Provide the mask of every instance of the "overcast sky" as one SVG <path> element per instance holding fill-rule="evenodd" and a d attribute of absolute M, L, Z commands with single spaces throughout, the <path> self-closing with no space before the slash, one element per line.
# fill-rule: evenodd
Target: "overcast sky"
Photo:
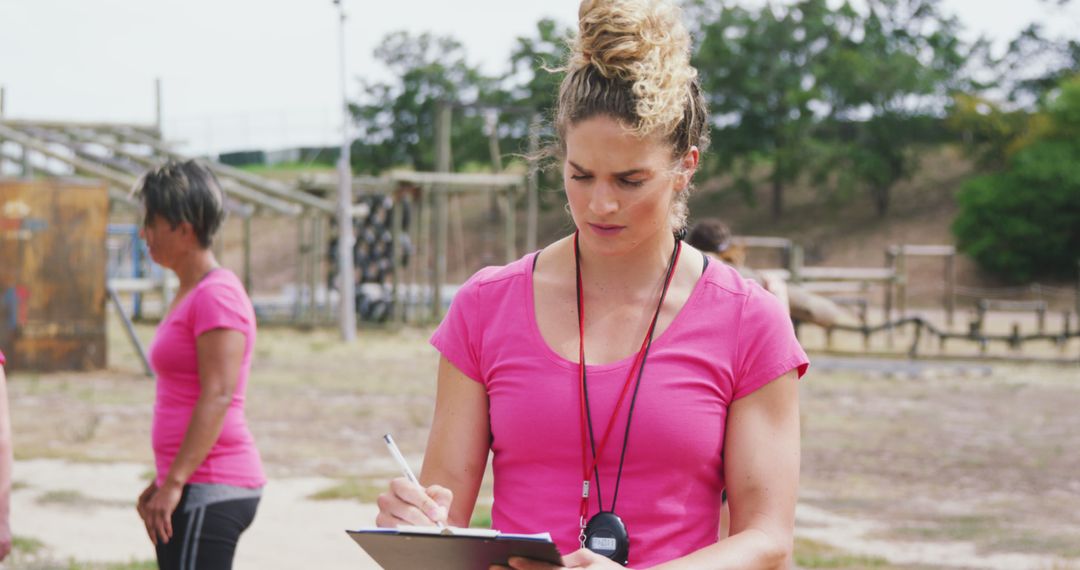
<path fill-rule="evenodd" d="M 154 77 L 162 78 L 165 136 L 186 142 L 188 152 L 198 153 L 243 148 L 272 148 L 308 144 L 333 144 L 338 138 L 340 115 L 337 12 L 331 0 L 0 0 L 0 84 L 6 88 L 5 115 L 15 118 L 154 122 Z M 360 93 L 356 77 L 386 77 L 371 57 L 374 46 L 388 33 L 403 29 L 453 35 L 464 43 L 469 58 L 490 73 L 504 71 L 516 36 L 533 34 L 535 22 L 548 15 L 568 24 L 575 21 L 579 0 L 343 0 L 348 16 L 346 30 L 348 91 L 351 98 Z M 960 17 L 969 39 L 984 33 L 1002 44 L 1031 21 L 1042 21 L 1058 35 L 1080 29 L 1080 4 L 1060 9 L 1034 0 L 944 0 L 945 7 Z"/>

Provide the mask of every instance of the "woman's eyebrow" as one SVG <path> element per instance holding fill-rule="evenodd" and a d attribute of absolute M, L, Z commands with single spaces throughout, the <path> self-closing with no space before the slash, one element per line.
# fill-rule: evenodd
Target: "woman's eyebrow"
<path fill-rule="evenodd" d="M 568 160 L 567 162 L 573 167 L 577 170 L 584 174 L 591 174 L 588 170 L 579 165 L 572 161 Z"/>

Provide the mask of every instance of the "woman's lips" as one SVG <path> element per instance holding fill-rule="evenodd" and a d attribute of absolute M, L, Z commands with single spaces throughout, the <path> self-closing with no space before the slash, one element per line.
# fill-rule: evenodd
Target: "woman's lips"
<path fill-rule="evenodd" d="M 626 227 L 612 224 L 599 224 L 589 223 L 588 225 L 594 233 L 603 236 L 612 236 L 621 232 Z"/>

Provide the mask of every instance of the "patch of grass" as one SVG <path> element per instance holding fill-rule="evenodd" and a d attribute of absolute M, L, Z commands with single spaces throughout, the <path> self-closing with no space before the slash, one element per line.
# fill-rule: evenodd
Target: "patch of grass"
<path fill-rule="evenodd" d="M 11 487 L 11 492 L 27 489 L 31 486 L 23 481 L 17 480 L 12 482 Z"/>
<path fill-rule="evenodd" d="M 376 481 L 355 479 L 347 479 L 335 485 L 312 494 L 308 498 L 312 500 L 352 500 L 369 504 L 375 503 L 378 497 L 386 488 L 386 480 Z"/>
<path fill-rule="evenodd" d="M 12 537 L 12 547 L 15 552 L 26 554 L 36 554 L 44 548 L 44 543 L 35 538 L 16 535 Z"/>
<path fill-rule="evenodd" d="M 242 170 L 253 173 L 263 173 L 288 172 L 303 173 L 330 172 L 334 172 L 334 166 L 317 163 L 299 162 L 285 162 L 275 164 L 265 165 L 257 164 L 240 166 Z"/>
<path fill-rule="evenodd" d="M 71 505 L 84 504 L 91 500 L 79 491 L 73 490 L 56 490 L 44 493 L 37 498 L 36 502 L 41 505 Z"/>
<path fill-rule="evenodd" d="M 42 494 L 36 499 L 36 503 L 40 505 L 45 505 L 65 507 L 108 507 L 129 506 L 128 502 L 120 501 L 113 501 L 85 496 L 80 491 L 64 489 L 49 491 Z"/>
<path fill-rule="evenodd" d="M 995 537 L 1005 534 L 992 516 L 967 515 L 946 517 L 927 525 L 903 526 L 890 530 L 888 535 L 910 540 L 929 541 L 963 541 L 980 542 L 989 537 Z"/>
<path fill-rule="evenodd" d="M 1015 552 L 1037 554 L 1051 554 L 1067 558 L 1080 558 L 1080 539 L 1076 536 L 1065 536 L 1024 531 L 1015 531 L 1003 533 L 991 540 L 980 541 L 979 546 L 989 551 L 1000 552 Z"/>
<path fill-rule="evenodd" d="M 888 569 L 893 568 L 885 559 L 877 557 L 854 555 L 825 544 L 804 538 L 797 538 L 795 542 L 794 553 L 796 565 L 801 568 L 819 568 L 853 570 L 870 569 Z"/>
<path fill-rule="evenodd" d="M 475 508 L 469 524 L 470 527 L 485 528 L 492 528 L 491 511 L 491 504 L 482 503 L 484 504 L 478 503 Z"/>

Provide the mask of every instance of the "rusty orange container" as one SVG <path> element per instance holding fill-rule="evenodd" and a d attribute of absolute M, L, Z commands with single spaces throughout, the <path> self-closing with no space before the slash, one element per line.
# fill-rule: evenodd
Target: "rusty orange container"
<path fill-rule="evenodd" d="M 29 180 L 0 178 L 0 348 L 8 359 L 7 367 L 13 371 L 93 370 L 103 368 L 106 362 L 105 303 L 106 299 L 106 237 L 108 217 L 108 192 L 103 182 L 80 179 L 48 178 Z"/>

